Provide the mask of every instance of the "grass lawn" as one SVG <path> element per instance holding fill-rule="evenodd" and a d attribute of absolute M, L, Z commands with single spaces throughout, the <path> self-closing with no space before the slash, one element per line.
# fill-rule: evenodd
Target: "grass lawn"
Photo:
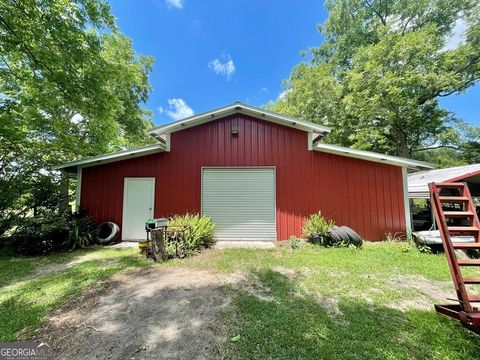
<path fill-rule="evenodd" d="M 433 311 L 434 297 L 439 297 L 439 289 L 454 294 L 446 261 L 443 255 L 424 254 L 404 244 L 383 243 L 379 244 L 366 244 L 363 249 L 326 249 L 308 245 L 298 250 L 283 249 L 267 250 L 227 250 L 200 257 L 196 261 L 198 266 L 209 266 L 224 272 L 246 272 L 262 296 L 256 296 L 255 291 L 240 291 L 236 297 L 232 308 L 225 316 L 231 341 L 226 344 L 226 357 L 238 359 L 468 359 L 480 359 L 480 337 L 468 331 L 449 319 L 440 317 Z M 412 307 L 417 302 L 420 309 Z M 441 295 L 439 300 L 446 301 Z"/>
<path fill-rule="evenodd" d="M 72 299 L 93 286 L 98 285 L 100 281 L 120 272 L 141 267 L 152 266 L 151 262 L 139 257 L 136 249 L 95 248 L 68 253 L 55 254 L 46 257 L 28 258 L 0 258 L 0 341 L 12 341 L 26 338 L 32 335 L 34 331 L 43 321 L 49 311 Z M 35 275 L 38 270 L 39 274 Z"/>
<path fill-rule="evenodd" d="M 434 299 L 453 291 L 445 258 L 441 255 L 423 254 L 403 244 L 383 243 L 366 245 L 361 249 L 326 249 L 307 245 L 295 251 L 287 248 L 212 250 L 190 259 L 155 265 L 139 256 L 136 249 L 121 249 L 101 248 L 34 259 L 16 258 L 0 258 L 0 341 L 10 341 L 29 337 L 45 318 L 48 312 L 116 273 L 141 267 L 179 265 L 228 273 L 238 273 L 247 278 L 249 286 L 231 287 L 234 294 L 232 306 L 223 314 L 229 340 L 223 346 L 224 357 L 238 359 L 338 359 L 480 359 L 480 337 L 467 331 L 451 320 L 437 316 L 433 310 Z M 41 269 L 56 269 L 49 272 Z"/>

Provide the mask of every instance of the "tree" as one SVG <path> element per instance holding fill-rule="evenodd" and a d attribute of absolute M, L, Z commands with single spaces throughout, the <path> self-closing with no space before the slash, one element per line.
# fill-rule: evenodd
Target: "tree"
<path fill-rule="evenodd" d="M 39 187 L 46 187 L 45 177 L 57 184 L 59 177 L 50 171 L 52 165 L 81 156 L 87 156 L 149 142 L 146 131 L 152 124 L 150 112 L 142 108 L 150 90 L 148 75 L 151 70 L 153 59 L 149 57 L 137 56 L 132 48 L 132 43 L 118 29 L 106 3 L 101 0 L 77 0 L 73 1 L 53 0 L 0 0 L 0 30 L 2 37 L 0 44 L 0 219 L 0 235 L 11 226 L 12 221 L 28 214 L 34 202 L 31 194 L 39 194 Z"/>
<path fill-rule="evenodd" d="M 438 98 L 464 91 L 480 79 L 480 4 L 475 0 L 339 0 L 325 2 L 330 18 L 319 28 L 325 40 L 321 46 L 311 50 L 311 60 L 295 67 L 289 79 L 285 84 L 285 95 L 269 107 L 296 116 L 301 116 L 332 127 L 334 131 L 325 140 L 344 145 L 408 157 L 420 157 L 419 152 L 442 147 L 458 148 L 466 140 L 459 126 L 461 121 L 439 105 Z M 468 25 L 466 40 L 454 49 L 446 49 L 445 44 L 455 26 L 460 20 Z"/>

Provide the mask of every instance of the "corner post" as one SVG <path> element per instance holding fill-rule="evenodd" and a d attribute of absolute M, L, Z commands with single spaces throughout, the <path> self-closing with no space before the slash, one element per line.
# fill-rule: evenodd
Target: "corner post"
<path fill-rule="evenodd" d="M 307 144 L 308 150 L 313 150 L 313 139 L 314 141 L 313 134 L 314 136 L 313 132 L 308 132 Z"/>
<path fill-rule="evenodd" d="M 80 210 L 81 193 L 82 173 L 82 169 L 83 168 L 79 167 L 77 169 L 77 178 L 75 194 L 76 195 L 75 199 L 75 208 L 77 211 Z"/>
<path fill-rule="evenodd" d="M 410 238 L 412 233 L 412 224 L 411 219 L 410 204 L 408 190 L 408 176 L 407 167 L 402 167 L 402 176 L 403 194 L 405 217 L 406 230 L 407 238 Z"/>

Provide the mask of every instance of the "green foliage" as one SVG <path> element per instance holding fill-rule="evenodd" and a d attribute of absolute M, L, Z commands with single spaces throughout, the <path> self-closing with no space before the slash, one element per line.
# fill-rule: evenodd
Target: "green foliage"
<path fill-rule="evenodd" d="M 297 236 L 292 235 L 289 240 L 290 247 L 294 250 L 298 249 L 300 247 L 301 241 L 301 240 L 296 237 Z"/>
<path fill-rule="evenodd" d="M 69 231 L 71 223 L 66 215 L 52 212 L 34 217 L 26 217 L 18 224 L 14 234 L 11 237 L 11 246 L 16 253 L 29 256 L 38 255 L 42 255 L 57 251 L 66 250 L 66 243 L 69 236 Z"/>
<path fill-rule="evenodd" d="M 333 220 L 328 220 L 322 216 L 321 212 L 318 212 L 307 217 L 304 222 L 302 231 L 305 238 L 309 241 L 313 243 L 323 243 L 324 239 L 328 238 L 330 231 L 335 224 Z"/>
<path fill-rule="evenodd" d="M 95 220 L 91 217 L 85 216 L 80 213 L 72 215 L 72 219 L 70 222 L 69 232 L 68 236 L 69 248 L 73 250 L 77 248 L 84 248 L 92 244 L 96 241 L 96 225 Z"/>
<path fill-rule="evenodd" d="M 56 176 L 50 176 L 40 173 L 34 172 L 27 175 L 33 167 L 24 164 L 21 166 L 12 159 L 13 164 L 0 175 L 0 245 L 2 236 L 7 235 L 13 228 L 21 223 L 25 217 L 44 215 L 48 212 L 58 212 L 63 203 L 65 206 L 68 200 L 61 178 Z"/>
<path fill-rule="evenodd" d="M 206 216 L 201 216 L 198 214 L 188 214 L 184 215 L 177 215 L 170 219 L 168 225 L 170 230 L 174 231 L 169 237 L 167 241 L 166 248 L 168 254 L 173 257 L 177 255 L 181 257 L 192 255 L 202 249 L 210 247 L 214 242 L 213 234 L 214 235 L 215 226 L 210 218 Z M 174 232 L 178 229 L 178 233 Z M 184 235 L 182 236 L 182 229 Z"/>
<path fill-rule="evenodd" d="M 324 39 L 322 46 L 311 50 L 312 59 L 295 67 L 285 85 L 285 92 L 276 103 L 268 105 L 271 109 L 317 122 L 332 127 L 333 131 L 324 140 L 328 142 L 402 156 L 434 161 L 440 165 L 449 164 L 453 165 L 476 161 L 479 155 L 477 144 L 479 129 L 464 123 L 439 105 L 438 98 L 463 91 L 477 82 L 480 77 L 480 16 L 480 3 L 473 0 L 452 1 L 426 0 L 417 1 L 409 0 L 364 1 L 360 0 L 338 1 L 331 0 L 325 3 L 330 17 L 319 28 Z M 445 48 L 446 43 L 459 19 L 466 22 L 468 28 L 465 41 L 454 49 Z M 448 158 L 429 154 L 440 149 L 450 149 Z"/>
<path fill-rule="evenodd" d="M 48 211 L 37 216 L 24 218 L 16 227 L 14 233 L 8 238 L 6 242 L 12 249 L 15 253 L 29 256 L 36 255 L 45 255 L 50 253 L 87 247 L 95 242 L 96 226 L 94 219 L 90 217 L 87 217 L 80 213 L 73 213 Z"/>
<path fill-rule="evenodd" d="M 126 146 L 144 144 L 151 141 L 146 134 L 146 129 L 152 125 L 151 114 L 140 106 L 146 101 L 151 87 L 147 79 L 152 67 L 153 58 L 137 56 L 133 50 L 131 41 L 118 30 L 107 3 L 102 0 L 82 0 L 74 1 L 52 0 L 5 0 L 0 2 L 0 30 L 2 37 L 0 44 L 0 195 L 0 236 L 28 214 L 34 205 L 35 199 L 34 193 L 42 190 L 46 177 L 53 177 L 55 182 L 60 182 L 52 167 L 60 162 L 120 149 Z"/>

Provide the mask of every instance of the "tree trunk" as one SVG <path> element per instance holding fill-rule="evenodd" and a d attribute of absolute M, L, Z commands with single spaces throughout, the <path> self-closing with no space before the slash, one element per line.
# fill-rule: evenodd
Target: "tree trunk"
<path fill-rule="evenodd" d="M 168 259 L 168 255 L 165 248 L 165 239 L 166 235 L 165 232 L 165 228 L 157 228 L 159 229 L 155 229 L 151 230 L 151 242 L 152 254 L 155 261 L 160 261 Z"/>
<path fill-rule="evenodd" d="M 401 128 L 397 126 L 396 129 L 396 142 L 395 146 L 396 150 L 395 151 L 397 156 L 408 158 L 409 156 L 408 143 L 407 145 L 406 137 L 404 133 Z"/>

